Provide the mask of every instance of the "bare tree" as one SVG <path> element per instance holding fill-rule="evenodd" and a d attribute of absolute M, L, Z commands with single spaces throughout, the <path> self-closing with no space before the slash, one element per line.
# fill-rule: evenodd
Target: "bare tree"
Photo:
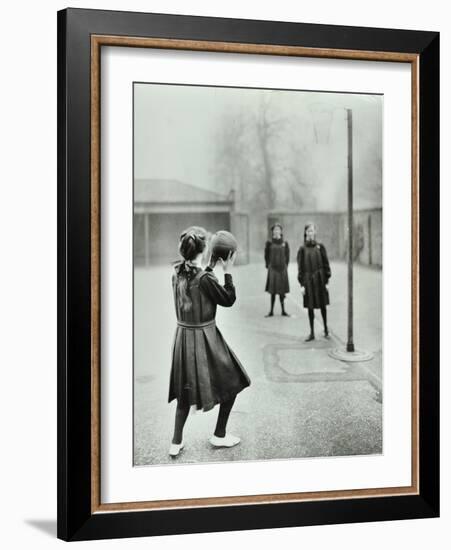
<path fill-rule="evenodd" d="M 237 202 L 241 203 L 246 201 L 244 180 L 247 169 L 247 150 L 246 135 L 248 124 L 247 118 L 244 112 L 239 109 L 225 111 L 219 122 L 215 138 L 215 151 L 214 170 L 217 189 L 224 193 L 228 193 L 234 189 Z"/>
<path fill-rule="evenodd" d="M 276 105 L 270 93 L 260 95 L 259 101 L 253 111 L 238 108 L 226 110 L 220 118 L 215 138 L 216 148 L 214 163 L 214 174 L 218 189 L 225 193 L 234 189 L 237 207 L 266 216 L 268 211 L 277 208 L 302 208 L 305 204 L 312 208 L 314 203 L 312 190 L 314 180 L 308 146 L 296 137 L 302 132 L 302 120 L 297 118 L 289 119 L 278 114 Z"/>
<path fill-rule="evenodd" d="M 286 165 L 284 172 L 286 185 L 284 186 L 287 190 L 285 199 L 288 206 L 295 206 L 300 209 L 314 210 L 316 207 L 316 202 L 313 190 L 315 183 L 315 174 L 313 173 L 311 159 L 311 147 L 305 144 L 300 144 L 295 141 L 291 141 L 288 146 L 288 153 Z"/>
<path fill-rule="evenodd" d="M 260 169 L 261 174 L 266 196 L 266 206 L 269 208 L 275 207 L 277 195 L 275 189 L 275 181 L 276 169 L 274 139 L 279 136 L 281 131 L 286 124 L 286 120 L 282 118 L 276 118 L 272 112 L 270 95 L 263 95 L 260 102 L 254 119 L 258 146 L 262 161 Z"/>

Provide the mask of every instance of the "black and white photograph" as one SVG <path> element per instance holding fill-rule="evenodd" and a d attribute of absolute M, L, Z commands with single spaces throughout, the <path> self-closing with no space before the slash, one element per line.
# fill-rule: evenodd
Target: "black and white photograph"
<path fill-rule="evenodd" d="M 82 550 L 197 550 L 270 549 L 361 550 L 446 548 L 451 537 L 451 368 L 451 346 L 447 345 L 451 322 L 451 219 L 447 205 L 451 205 L 451 27 L 446 3 L 437 1 L 405 3 L 381 0 L 375 5 L 355 0 L 312 2 L 223 2 L 175 0 L 92 0 L 25 2 L 3 5 L 1 202 L 2 282 L 2 547 L 8 550 L 60 550 L 65 542 L 83 543 Z"/>
<path fill-rule="evenodd" d="M 307 90 L 267 89 L 133 82 L 133 466 L 377 455 L 383 454 L 383 331 L 382 298 L 383 250 L 383 95 Z"/>

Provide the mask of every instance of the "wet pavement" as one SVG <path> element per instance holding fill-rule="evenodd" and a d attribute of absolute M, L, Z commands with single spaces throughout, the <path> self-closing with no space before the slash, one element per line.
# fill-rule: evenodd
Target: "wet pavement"
<path fill-rule="evenodd" d="M 235 267 L 233 273 L 238 299 L 231 309 L 218 309 L 217 324 L 226 340 L 241 360 L 251 379 L 251 386 L 239 394 L 229 420 L 228 431 L 242 438 L 241 444 L 231 449 L 214 449 L 208 441 L 216 424 L 217 408 L 207 413 L 198 412 L 188 417 L 184 435 L 185 448 L 175 460 L 168 456 L 176 402 L 167 403 L 170 356 L 175 323 L 170 283 L 170 268 L 138 269 L 135 273 L 135 313 L 134 418 L 135 432 L 134 461 L 137 466 L 156 464 L 277 459 L 377 454 L 382 452 L 382 272 L 357 265 L 354 274 L 354 341 L 357 348 L 374 352 L 374 359 L 364 363 L 346 363 L 331 358 L 328 353 L 331 348 L 344 346 L 347 330 L 346 264 L 332 263 L 332 277 L 329 288 L 332 303 L 328 308 L 330 339 L 324 339 L 319 311 L 316 320 L 316 339 L 308 343 L 304 341 L 309 331 L 307 313 L 302 307 L 302 298 L 296 278 L 296 265 L 290 264 L 290 291 L 286 303 L 290 317 L 279 316 L 280 307 L 277 301 L 274 317 L 265 318 L 269 305 L 269 295 L 263 292 L 266 270 L 257 264 Z"/>

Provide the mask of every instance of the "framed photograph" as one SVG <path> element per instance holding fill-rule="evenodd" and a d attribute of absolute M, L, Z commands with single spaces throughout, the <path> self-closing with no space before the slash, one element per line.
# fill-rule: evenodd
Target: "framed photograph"
<path fill-rule="evenodd" d="M 439 34 L 431 32 L 76 9 L 58 12 L 58 538 L 79 540 L 432 517 L 439 515 Z"/>

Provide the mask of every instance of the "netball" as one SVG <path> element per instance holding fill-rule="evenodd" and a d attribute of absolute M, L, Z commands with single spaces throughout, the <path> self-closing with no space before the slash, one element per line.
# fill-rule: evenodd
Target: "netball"
<path fill-rule="evenodd" d="M 231 252 L 235 252 L 237 250 L 238 244 L 236 239 L 233 234 L 225 230 L 221 230 L 214 234 L 211 241 L 212 258 L 216 260 L 220 258 L 226 260 Z"/>

